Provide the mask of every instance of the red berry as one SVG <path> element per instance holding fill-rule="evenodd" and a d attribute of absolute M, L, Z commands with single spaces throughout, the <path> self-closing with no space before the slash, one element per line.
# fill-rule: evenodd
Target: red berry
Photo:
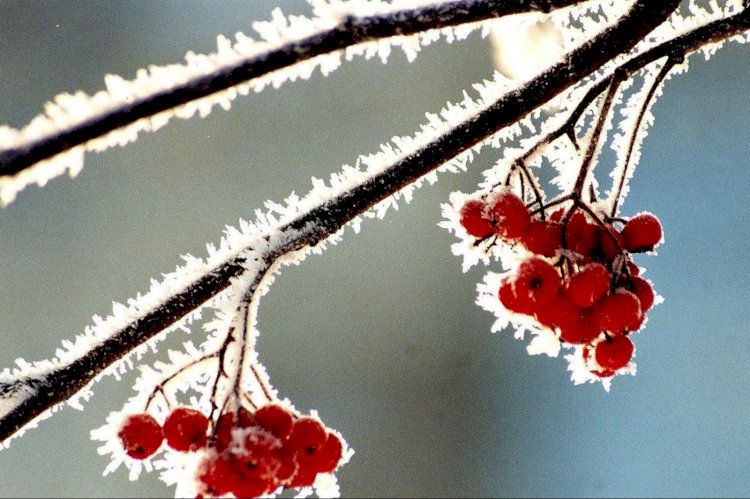
<path fill-rule="evenodd" d="M 290 482 L 290 486 L 299 487 L 311 485 L 317 473 L 321 471 L 321 465 L 329 462 L 330 458 L 323 451 L 327 443 L 328 435 L 322 424 L 313 418 L 305 417 L 296 420 L 291 433 L 287 442 L 287 446 L 294 456 L 298 467 Z"/>
<path fill-rule="evenodd" d="M 640 325 L 642 314 L 640 302 L 636 295 L 622 288 L 618 288 L 614 293 L 606 296 L 593 307 L 593 316 L 596 322 L 601 328 L 614 334 L 622 333 Z"/>
<path fill-rule="evenodd" d="M 211 454 L 202 464 L 198 471 L 198 480 L 201 484 L 202 492 L 210 496 L 222 496 L 231 492 L 238 475 L 234 455 L 227 453 Z"/>
<path fill-rule="evenodd" d="M 253 414 L 248 411 L 244 407 L 240 407 L 237 413 L 229 411 L 221 414 L 217 422 L 216 429 L 214 433 L 215 437 L 215 448 L 220 452 L 225 450 L 231 445 L 233 438 L 232 433 L 235 427 L 240 428 L 248 428 L 256 424 Z"/>
<path fill-rule="evenodd" d="M 631 252 L 641 252 L 653 250 L 654 247 L 661 242 L 663 235 L 662 228 L 658 218 L 649 213 L 641 213 L 630 219 L 625 225 L 622 232 L 624 243 L 624 247 Z"/>
<path fill-rule="evenodd" d="M 526 229 L 530 221 L 530 215 L 522 200 L 517 196 L 509 192 L 501 192 L 494 200 L 489 212 L 490 218 L 494 222 L 496 231 L 500 237 L 506 240 L 515 240 L 522 236 Z"/>
<path fill-rule="evenodd" d="M 275 481 L 278 473 L 282 466 L 283 454 L 280 440 L 266 431 L 260 430 L 255 431 L 251 430 L 245 437 L 243 444 L 243 450 L 239 455 L 238 459 L 243 468 L 242 470 L 243 474 L 246 478 L 255 479 L 266 481 L 271 480 Z"/>
<path fill-rule="evenodd" d="M 632 356 L 634 350 L 634 346 L 631 340 L 625 336 L 616 336 L 602 341 L 595 346 L 595 358 L 597 363 L 606 371 L 616 371 L 626 366 L 629 362 Z"/>
<path fill-rule="evenodd" d="M 557 250 L 562 249 L 562 224 L 554 221 L 550 221 L 532 220 L 529 224 L 525 232 L 521 237 L 521 242 L 527 250 L 533 253 L 549 257 L 555 257 Z"/>
<path fill-rule="evenodd" d="M 572 325 L 560 329 L 560 339 L 571 344 L 587 344 L 593 342 L 600 335 L 602 331 L 588 310 L 583 310 L 579 316 L 577 321 Z"/>
<path fill-rule="evenodd" d="M 191 408 L 185 407 L 178 407 L 172 411 L 165 421 L 164 426 L 164 434 L 168 445 L 178 451 L 195 451 L 205 446 L 207 439 L 207 431 L 209 424 L 208 418 L 201 412 Z"/>
<path fill-rule="evenodd" d="M 282 440 L 286 439 L 291 432 L 294 421 L 292 413 L 282 406 L 275 404 L 269 404 L 258 409 L 255 413 L 255 419 L 260 426 Z"/>
<path fill-rule="evenodd" d="M 341 441 L 334 433 L 328 432 L 326 441 L 320 451 L 318 466 L 320 472 L 327 473 L 333 472 L 336 468 L 343 454 L 343 445 Z"/>
<path fill-rule="evenodd" d="M 575 211 L 568 220 L 565 225 L 564 230 L 566 247 L 574 251 L 578 251 L 577 248 L 585 243 L 587 238 L 586 234 L 584 233 L 589 225 L 585 215 L 580 211 Z"/>
<path fill-rule="evenodd" d="M 655 294 L 651 285 L 647 280 L 637 276 L 631 276 L 631 277 L 623 280 L 623 287 L 637 296 L 640 302 L 642 311 L 645 314 L 653 305 L 655 298 Z"/>
<path fill-rule="evenodd" d="M 162 443 L 164 436 L 162 428 L 156 420 L 150 414 L 143 413 L 128 416 L 118 434 L 125 451 L 131 458 L 142 460 L 147 458 L 156 452 Z"/>
<path fill-rule="evenodd" d="M 503 280 L 499 289 L 499 299 L 505 308 L 510 311 L 526 315 L 533 315 L 533 308 L 528 300 L 519 299 L 515 291 L 514 281 L 510 277 Z"/>
<path fill-rule="evenodd" d="M 309 417 L 301 417 L 295 421 L 291 432 L 287 442 L 288 447 L 295 452 L 308 455 L 312 454 L 321 448 L 327 439 L 326 431 L 323 425 L 316 419 Z"/>
<path fill-rule="evenodd" d="M 552 328 L 558 328 L 562 331 L 566 331 L 576 327 L 582 313 L 581 309 L 575 306 L 565 294 L 561 293 L 557 293 L 551 300 L 537 308 L 535 315 L 540 324 Z"/>
<path fill-rule="evenodd" d="M 525 307 L 529 307 L 533 310 L 550 301 L 556 296 L 561 284 L 561 278 L 554 266 L 542 258 L 533 257 L 526 260 L 519 265 L 514 282 L 514 288 L 515 294 L 519 302 Z"/>
<path fill-rule="evenodd" d="M 486 204 L 479 200 L 468 200 L 462 208 L 460 214 L 460 222 L 469 235 L 479 238 L 483 238 L 490 235 L 494 232 L 494 227 L 489 219 L 485 214 Z"/>
<path fill-rule="evenodd" d="M 592 263 L 587 265 L 571 276 L 565 287 L 565 291 L 575 305 L 584 308 L 588 308 L 598 301 L 608 292 L 611 283 L 611 279 L 609 271 L 604 265 L 597 263 Z"/>
<path fill-rule="evenodd" d="M 620 234 L 611 227 L 605 228 L 597 224 L 589 222 L 581 212 L 575 212 L 568 222 L 565 231 L 566 247 L 580 254 L 585 262 L 595 261 L 600 262 L 611 262 L 617 255 L 622 244 Z"/>

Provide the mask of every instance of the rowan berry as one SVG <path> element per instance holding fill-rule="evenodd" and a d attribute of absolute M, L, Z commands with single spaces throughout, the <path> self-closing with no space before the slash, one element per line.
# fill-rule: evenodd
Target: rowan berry
<path fill-rule="evenodd" d="M 498 294 L 500 301 L 507 310 L 526 315 L 533 315 L 533 307 L 528 300 L 520 299 L 516 294 L 513 279 L 507 278 L 502 281 Z"/>
<path fill-rule="evenodd" d="M 593 316 L 596 322 L 601 328 L 614 334 L 618 334 L 639 327 L 642 317 L 641 305 L 637 296 L 633 293 L 619 287 L 615 292 L 606 296 L 593 306 Z"/>
<path fill-rule="evenodd" d="M 655 300 L 655 294 L 651 284 L 647 280 L 637 276 L 632 276 L 625 280 L 623 287 L 629 291 L 633 292 L 638 298 L 640 302 L 642 312 L 645 314 L 653 305 Z"/>
<path fill-rule="evenodd" d="M 224 496 L 232 491 L 238 478 L 235 459 L 233 454 L 227 453 L 221 453 L 217 454 L 210 454 L 206 460 L 202 463 L 198 471 L 197 477 L 199 482 L 202 486 L 202 492 L 211 496 Z"/>
<path fill-rule="evenodd" d="M 584 308 L 590 307 L 605 295 L 609 290 L 611 283 L 611 278 L 609 270 L 603 265 L 598 263 L 590 263 L 571 276 L 565 286 L 565 290 L 568 296 L 575 305 Z"/>
<path fill-rule="evenodd" d="M 534 310 L 539 306 L 551 301 L 556 296 L 561 285 L 561 278 L 554 266 L 542 258 L 533 257 L 526 260 L 519 265 L 514 282 L 514 289 L 516 298 L 523 307 L 528 307 Z"/>
<path fill-rule="evenodd" d="M 489 215 L 495 226 L 495 230 L 500 237 L 506 240 L 514 240 L 520 238 L 525 231 L 530 221 L 530 215 L 528 210 L 521 199 L 517 196 L 509 192 L 503 192 L 495 197 L 489 210 Z"/>
<path fill-rule="evenodd" d="M 214 433 L 215 437 L 215 447 L 219 452 L 223 451 L 231 445 L 233 438 L 232 433 L 235 427 L 242 428 L 248 428 L 257 424 L 253 415 L 243 407 L 239 407 L 236 413 L 229 411 L 222 413 L 217 422 L 216 429 Z"/>
<path fill-rule="evenodd" d="M 292 413 L 285 408 L 277 404 L 269 404 L 256 410 L 254 415 L 257 422 L 260 426 L 282 440 L 286 439 L 290 435 L 294 421 Z"/>
<path fill-rule="evenodd" d="M 537 307 L 535 315 L 540 324 L 552 328 L 558 328 L 562 331 L 570 331 L 576 327 L 581 316 L 582 310 L 575 306 L 572 302 L 564 293 L 557 293 L 551 300 Z"/>
<path fill-rule="evenodd" d="M 626 336 L 616 336 L 602 341 L 597 344 L 595 348 L 595 357 L 596 361 L 604 370 L 604 372 L 611 372 L 616 371 L 626 366 L 630 361 L 634 350 L 634 346 L 631 340 Z"/>
<path fill-rule="evenodd" d="M 327 473 L 333 472 L 336 468 L 343 454 L 343 445 L 340 439 L 334 433 L 328 432 L 326 441 L 320 451 L 318 466 L 320 472 Z"/>
<path fill-rule="evenodd" d="M 576 322 L 565 327 L 560 327 L 560 339 L 570 344 L 587 344 L 592 342 L 601 335 L 602 330 L 593 318 L 590 310 L 582 310 Z"/>
<path fill-rule="evenodd" d="M 641 213 L 630 219 L 624 226 L 622 233 L 625 248 L 631 252 L 641 252 L 650 251 L 661 242 L 663 235 L 661 224 L 657 217 L 649 213 Z"/>
<path fill-rule="evenodd" d="M 524 247 L 532 253 L 549 257 L 555 257 L 557 250 L 562 249 L 562 225 L 560 222 L 552 221 L 532 220 L 528 225 L 526 230 L 520 240 Z"/>
<path fill-rule="evenodd" d="M 207 432 L 209 424 L 209 420 L 204 414 L 197 410 L 186 407 L 178 407 L 172 411 L 165 421 L 164 426 L 164 435 L 169 446 L 178 451 L 195 451 L 205 446 L 207 439 Z"/>
<path fill-rule="evenodd" d="M 308 486 L 312 484 L 317 474 L 322 469 L 321 465 L 329 462 L 330 458 L 323 451 L 327 443 L 328 435 L 322 424 L 313 418 L 305 417 L 296 420 L 286 444 L 295 457 L 297 469 L 290 481 L 290 486 L 295 487 Z"/>
<path fill-rule="evenodd" d="M 132 458 L 142 460 L 147 458 L 155 453 L 160 446 L 164 438 L 164 434 L 161 425 L 150 415 L 146 413 L 129 415 L 124 422 L 118 434 L 126 454 Z"/>
<path fill-rule="evenodd" d="M 485 213 L 486 205 L 480 200 L 469 200 L 463 206 L 460 213 L 460 223 L 464 228 L 468 234 L 477 238 L 483 238 L 488 236 L 493 233 L 495 229 L 490 220 Z"/>

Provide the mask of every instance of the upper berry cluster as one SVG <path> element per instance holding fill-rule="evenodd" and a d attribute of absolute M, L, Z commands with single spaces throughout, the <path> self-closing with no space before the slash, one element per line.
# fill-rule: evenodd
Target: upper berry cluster
<path fill-rule="evenodd" d="M 469 199 L 460 210 L 460 223 L 469 235 L 480 240 L 496 238 L 509 245 L 523 248 L 527 255 L 513 271 L 503 279 L 497 292 L 500 302 L 506 310 L 527 318 L 538 328 L 552 330 L 562 344 L 578 345 L 582 361 L 590 373 L 601 378 L 609 378 L 628 366 L 634 352 L 634 346 L 628 335 L 642 328 L 648 311 L 654 305 L 655 295 L 650 283 L 640 276 L 640 269 L 632 262 L 631 253 L 652 251 L 662 240 L 662 226 L 653 214 L 642 213 L 625 222 L 620 231 L 616 226 L 621 220 L 603 220 L 586 205 L 575 203 L 566 208 L 559 208 L 545 218 L 544 209 L 532 214 L 520 198 L 509 191 L 502 191 L 479 199 Z"/>
<path fill-rule="evenodd" d="M 243 407 L 222 413 L 213 428 L 208 417 L 199 411 L 186 407 L 176 407 L 161 425 L 148 413 L 132 414 L 125 419 L 118 434 L 125 453 L 135 459 L 146 459 L 158 451 L 165 440 L 168 447 L 179 452 L 201 452 L 202 456 L 196 474 L 200 497 L 215 496 L 256 497 L 272 493 L 282 488 L 296 488 L 311 486 L 319 473 L 332 473 L 339 465 L 344 455 L 344 445 L 340 437 L 315 418 L 308 416 L 299 416 L 280 404 L 270 403 L 251 412 Z"/>

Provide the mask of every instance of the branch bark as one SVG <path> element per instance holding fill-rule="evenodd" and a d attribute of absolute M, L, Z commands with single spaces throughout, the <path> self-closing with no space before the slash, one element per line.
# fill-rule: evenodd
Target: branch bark
<path fill-rule="evenodd" d="M 419 151 L 399 161 L 380 174 L 338 197 L 321 204 L 280 229 L 286 236 L 282 242 L 262 256 L 263 263 L 252 281 L 258 283 L 283 255 L 314 245 L 339 231 L 345 224 L 386 198 L 520 118 L 595 71 L 612 58 L 628 51 L 649 32 L 664 21 L 679 4 L 679 0 L 638 0 L 628 14 L 598 36 L 569 54 L 561 63 L 554 66 L 514 93 L 504 96 L 471 119 L 456 127 Z M 245 257 L 237 257 L 220 265 L 171 298 L 162 306 L 147 313 L 88 352 L 73 363 L 50 372 L 42 379 L 17 381 L 27 386 L 35 386 L 29 395 L 0 419 L 0 440 L 4 440 L 50 408 L 65 401 L 86 386 L 102 371 L 138 346 L 174 323 L 229 286 L 233 279 L 245 272 Z M 631 75 L 651 62 L 666 56 L 684 55 L 706 44 L 740 34 L 750 28 L 750 13 L 746 9 L 738 15 L 706 25 L 636 56 L 621 65 L 619 70 Z"/>

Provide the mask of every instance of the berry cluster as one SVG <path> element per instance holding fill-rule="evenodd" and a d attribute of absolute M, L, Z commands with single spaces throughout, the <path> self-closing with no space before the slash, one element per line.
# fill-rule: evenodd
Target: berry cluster
<path fill-rule="evenodd" d="M 468 200 L 461 209 L 460 222 L 468 234 L 479 239 L 495 237 L 510 245 L 521 245 L 529 254 L 514 272 L 503 280 L 498 291 L 499 300 L 507 310 L 527 317 L 539 327 L 551 329 L 562 342 L 572 345 L 581 345 L 586 368 L 601 379 L 611 377 L 629 364 L 635 347 L 627 334 L 641 329 L 647 313 L 654 303 L 655 295 L 649 282 L 639 276 L 641 270 L 631 261 L 631 253 L 650 251 L 662 240 L 661 224 L 655 216 L 645 213 L 633 217 L 619 230 L 610 222 L 603 222 L 594 216 L 591 210 L 575 205 L 568 209 L 559 208 L 547 218 L 532 215 L 520 198 L 507 190 L 486 198 Z"/>
<path fill-rule="evenodd" d="M 273 492 L 281 486 L 287 488 L 311 486 L 319 473 L 329 473 L 335 470 L 343 456 L 343 443 L 336 434 L 326 429 L 320 421 L 311 417 L 297 417 L 280 405 L 272 404 L 260 408 L 253 415 L 241 407 L 236 413 L 226 411 L 218 420 L 212 451 L 208 453 L 200 469 L 199 478 L 206 494 L 217 496 L 231 493 L 238 497 L 254 497 Z"/>
<path fill-rule="evenodd" d="M 200 496 L 221 496 L 232 494 L 237 497 L 256 497 L 274 492 L 280 487 L 291 488 L 311 486 L 319 473 L 332 473 L 338 466 L 344 453 L 343 441 L 316 418 L 296 415 L 281 405 L 269 404 L 258 409 L 253 413 L 241 407 L 236 412 L 224 412 L 218 419 L 213 431 L 209 432 L 210 420 L 199 411 L 185 407 L 175 408 L 161 426 L 150 414 L 131 414 L 124 422 L 118 435 L 126 453 L 134 459 L 145 459 L 154 454 L 165 439 L 168 446 L 179 452 L 205 452 L 196 475 L 200 488 Z"/>

